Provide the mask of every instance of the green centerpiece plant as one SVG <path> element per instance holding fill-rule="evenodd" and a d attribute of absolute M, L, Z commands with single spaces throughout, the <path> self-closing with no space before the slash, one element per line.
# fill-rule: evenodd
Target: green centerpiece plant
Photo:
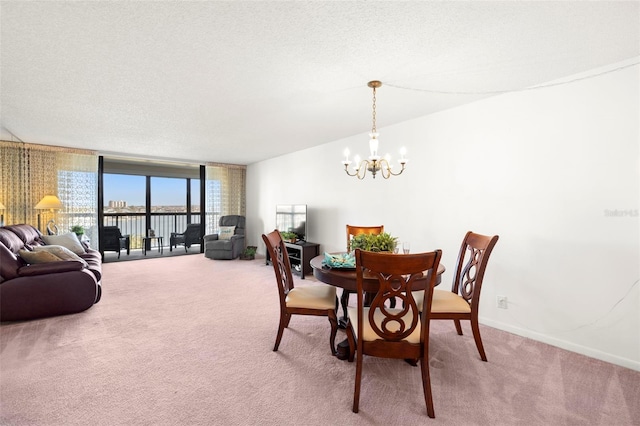
<path fill-rule="evenodd" d="M 383 233 L 379 234 L 360 234 L 351 238 L 350 247 L 352 251 L 358 248 L 362 250 L 378 252 L 393 252 L 397 244 L 397 238 L 387 233 Z"/>

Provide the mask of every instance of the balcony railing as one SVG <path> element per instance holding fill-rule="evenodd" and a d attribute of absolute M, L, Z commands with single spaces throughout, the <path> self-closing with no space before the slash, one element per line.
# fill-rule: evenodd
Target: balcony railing
<path fill-rule="evenodd" d="M 104 226 L 117 226 L 123 235 L 130 235 L 131 245 L 131 249 L 142 249 L 142 238 L 147 236 L 149 229 L 153 229 L 156 237 L 163 237 L 163 246 L 169 246 L 169 240 L 171 232 L 176 232 L 181 233 L 185 231 L 187 226 L 187 213 L 151 213 L 151 223 L 149 228 L 146 225 L 146 214 L 142 212 L 140 213 L 104 213 Z M 219 213 L 206 213 L 207 219 L 206 223 L 218 226 L 220 215 Z M 191 213 L 189 223 L 200 223 L 200 213 Z M 205 229 L 205 234 L 214 232 L 214 229 Z"/>

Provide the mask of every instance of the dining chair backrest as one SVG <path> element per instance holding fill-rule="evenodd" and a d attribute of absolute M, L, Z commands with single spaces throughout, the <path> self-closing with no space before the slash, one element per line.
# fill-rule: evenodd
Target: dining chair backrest
<path fill-rule="evenodd" d="M 377 315 L 386 318 L 381 324 L 371 323 L 373 329 L 380 339 L 392 342 L 398 342 L 406 339 L 418 328 L 418 322 L 422 320 L 421 335 L 419 341 L 423 343 L 428 332 L 427 315 L 421 315 L 412 292 L 417 280 L 423 278 L 426 271 L 427 275 L 424 294 L 424 302 L 428 312 L 430 308 L 432 290 L 435 285 L 437 276 L 436 272 L 441 258 L 441 250 L 425 253 L 398 255 L 367 251 L 357 249 L 355 253 L 356 260 L 358 325 L 357 335 L 362 336 L 363 321 L 369 321 Z M 364 274 L 372 274 L 377 278 L 379 287 L 369 305 L 369 313 L 368 318 L 362 318 L 365 302 Z M 399 298 L 403 307 L 401 316 L 396 313 L 390 313 L 386 303 L 393 297 Z"/>
<path fill-rule="evenodd" d="M 474 233 L 469 230 L 464 238 L 459 251 L 452 288 L 452 293 L 458 294 L 467 301 L 471 307 L 472 311 L 477 311 L 479 307 L 480 294 L 484 276 L 488 261 L 492 251 L 499 238 L 497 235 L 489 236 Z"/>
<path fill-rule="evenodd" d="M 286 297 L 290 290 L 294 289 L 294 282 L 289 257 L 282 237 L 278 229 L 267 234 L 263 234 L 262 237 L 269 252 L 270 258 L 273 265 L 279 292 L 280 303 L 282 310 L 286 305 Z"/>
<path fill-rule="evenodd" d="M 384 232 L 384 225 L 378 226 L 355 226 L 346 224 L 347 246 L 347 252 L 351 252 L 350 247 L 352 237 L 357 235 L 364 234 L 369 234 L 378 235 Z"/>

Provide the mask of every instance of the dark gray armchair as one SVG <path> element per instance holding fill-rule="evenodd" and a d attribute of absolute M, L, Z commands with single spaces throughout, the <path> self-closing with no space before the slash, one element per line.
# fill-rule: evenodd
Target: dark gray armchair
<path fill-rule="evenodd" d="M 128 256 L 130 253 L 130 235 L 122 235 L 119 227 L 115 226 L 104 226 L 103 231 L 103 238 L 101 242 L 102 248 L 102 252 L 109 251 L 118 251 L 118 260 L 120 257 L 120 251 L 125 249 Z"/>
<path fill-rule="evenodd" d="M 218 234 L 205 235 L 203 239 L 204 243 L 204 251 L 205 257 L 220 260 L 224 259 L 229 260 L 238 258 L 244 250 L 245 246 L 245 217 L 237 215 L 228 215 L 220 217 L 219 224 L 221 232 Z M 234 227 L 232 233 L 229 227 Z"/>
<path fill-rule="evenodd" d="M 197 224 L 188 224 L 186 230 L 182 233 L 178 233 L 172 232 L 170 236 L 170 250 L 171 252 L 175 246 L 177 248 L 178 245 L 184 245 L 186 252 L 190 248 L 192 244 L 202 244 L 202 237 L 201 226 L 198 222 Z"/>

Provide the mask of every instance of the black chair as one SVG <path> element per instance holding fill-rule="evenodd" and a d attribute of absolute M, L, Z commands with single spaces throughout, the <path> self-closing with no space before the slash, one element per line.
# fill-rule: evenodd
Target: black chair
<path fill-rule="evenodd" d="M 126 249 L 127 256 L 130 254 L 130 235 L 122 235 L 119 227 L 115 226 L 104 226 L 103 230 L 102 249 L 103 253 L 106 251 L 118 251 L 118 260 L 120 257 L 120 253 L 122 249 Z"/>
<path fill-rule="evenodd" d="M 170 251 L 172 251 L 173 247 L 177 247 L 179 245 L 184 245 L 186 253 L 192 244 L 202 244 L 202 233 L 200 224 L 188 224 L 186 230 L 182 233 L 177 233 L 173 232 L 170 236 Z"/>

